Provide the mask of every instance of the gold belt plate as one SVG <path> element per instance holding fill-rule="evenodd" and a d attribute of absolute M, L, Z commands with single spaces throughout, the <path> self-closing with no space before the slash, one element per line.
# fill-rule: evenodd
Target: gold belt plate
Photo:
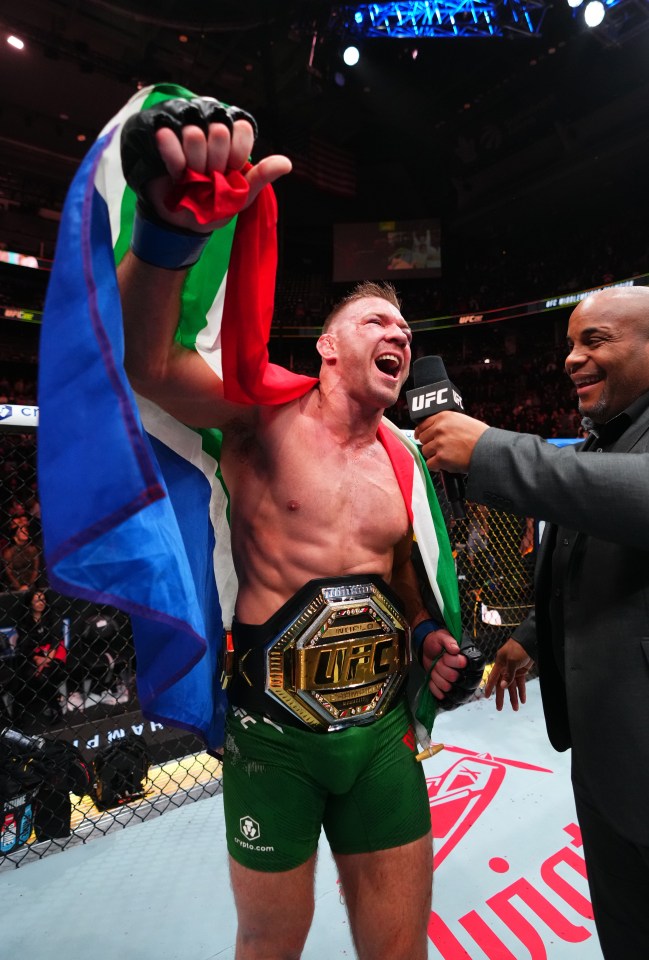
<path fill-rule="evenodd" d="M 315 594 L 287 629 L 270 642 L 266 649 L 266 693 L 289 709 L 309 726 L 336 730 L 353 724 L 368 722 L 383 715 L 399 689 L 411 661 L 409 627 L 402 614 L 373 582 L 314 587 Z"/>

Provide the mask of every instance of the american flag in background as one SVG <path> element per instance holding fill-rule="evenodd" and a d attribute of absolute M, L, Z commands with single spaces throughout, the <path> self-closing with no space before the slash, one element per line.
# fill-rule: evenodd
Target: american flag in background
<path fill-rule="evenodd" d="M 356 193 L 356 168 L 355 159 L 351 152 L 345 148 L 335 145 L 319 135 L 309 134 L 300 142 L 295 142 L 287 146 L 287 153 L 293 164 L 294 175 L 309 182 L 322 191 L 345 197 L 354 197 Z"/>

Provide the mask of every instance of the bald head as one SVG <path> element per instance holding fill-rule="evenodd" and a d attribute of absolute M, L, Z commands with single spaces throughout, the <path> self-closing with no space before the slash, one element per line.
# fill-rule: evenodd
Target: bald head
<path fill-rule="evenodd" d="M 571 318 L 584 315 L 602 320 L 606 318 L 613 322 L 620 323 L 636 328 L 638 333 L 649 337 L 649 287 L 640 286 L 616 287 L 605 289 L 589 295 L 581 301 L 572 313 Z"/>
<path fill-rule="evenodd" d="M 649 287 L 618 287 L 599 291 L 582 300 L 572 313 L 568 324 L 568 339 L 569 353 L 566 359 L 566 371 L 575 385 L 580 411 L 598 423 L 605 423 L 623 411 L 638 398 L 649 391 Z"/>

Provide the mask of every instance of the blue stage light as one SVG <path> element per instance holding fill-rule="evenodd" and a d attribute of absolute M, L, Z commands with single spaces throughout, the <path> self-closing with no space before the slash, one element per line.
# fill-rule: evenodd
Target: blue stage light
<path fill-rule="evenodd" d="M 544 17 L 551 5 L 550 0 L 413 0 L 406 2 L 332 5 L 331 10 L 331 24 L 333 29 L 349 41 L 354 38 L 377 37 L 396 39 L 411 39 L 459 37 L 494 38 L 541 37 Z M 602 26 L 615 39 L 645 29 L 649 20 L 649 0 L 600 0 L 607 15 Z M 571 8 L 573 17 L 578 16 L 583 24 L 586 6 L 592 12 L 592 0 L 564 0 Z"/>
<path fill-rule="evenodd" d="M 466 36 L 480 37 L 513 35 L 540 36 L 540 29 L 548 5 L 547 0 L 423 0 L 423 2 L 402 2 L 342 5 L 336 9 L 336 18 L 354 36 L 405 38 Z"/>

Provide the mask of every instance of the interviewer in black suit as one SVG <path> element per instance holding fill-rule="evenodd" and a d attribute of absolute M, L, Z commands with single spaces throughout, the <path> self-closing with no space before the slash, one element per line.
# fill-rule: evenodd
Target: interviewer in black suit
<path fill-rule="evenodd" d="M 536 565 L 536 609 L 499 651 L 487 687 L 487 696 L 495 689 L 497 709 L 502 709 L 506 690 L 515 711 L 525 699 L 525 677 L 533 660 L 537 661 L 548 736 L 556 750 L 572 749 L 572 778 L 598 935 L 606 960 L 645 960 L 649 955 L 649 288 L 636 287 L 605 290 L 583 299 L 570 316 L 565 367 L 574 384 L 589 436 L 581 445 L 558 448 L 534 436 L 495 429 L 462 414 L 444 412 L 421 423 L 416 430 L 430 469 L 468 473 L 467 499 L 498 509 L 547 521 Z"/>

